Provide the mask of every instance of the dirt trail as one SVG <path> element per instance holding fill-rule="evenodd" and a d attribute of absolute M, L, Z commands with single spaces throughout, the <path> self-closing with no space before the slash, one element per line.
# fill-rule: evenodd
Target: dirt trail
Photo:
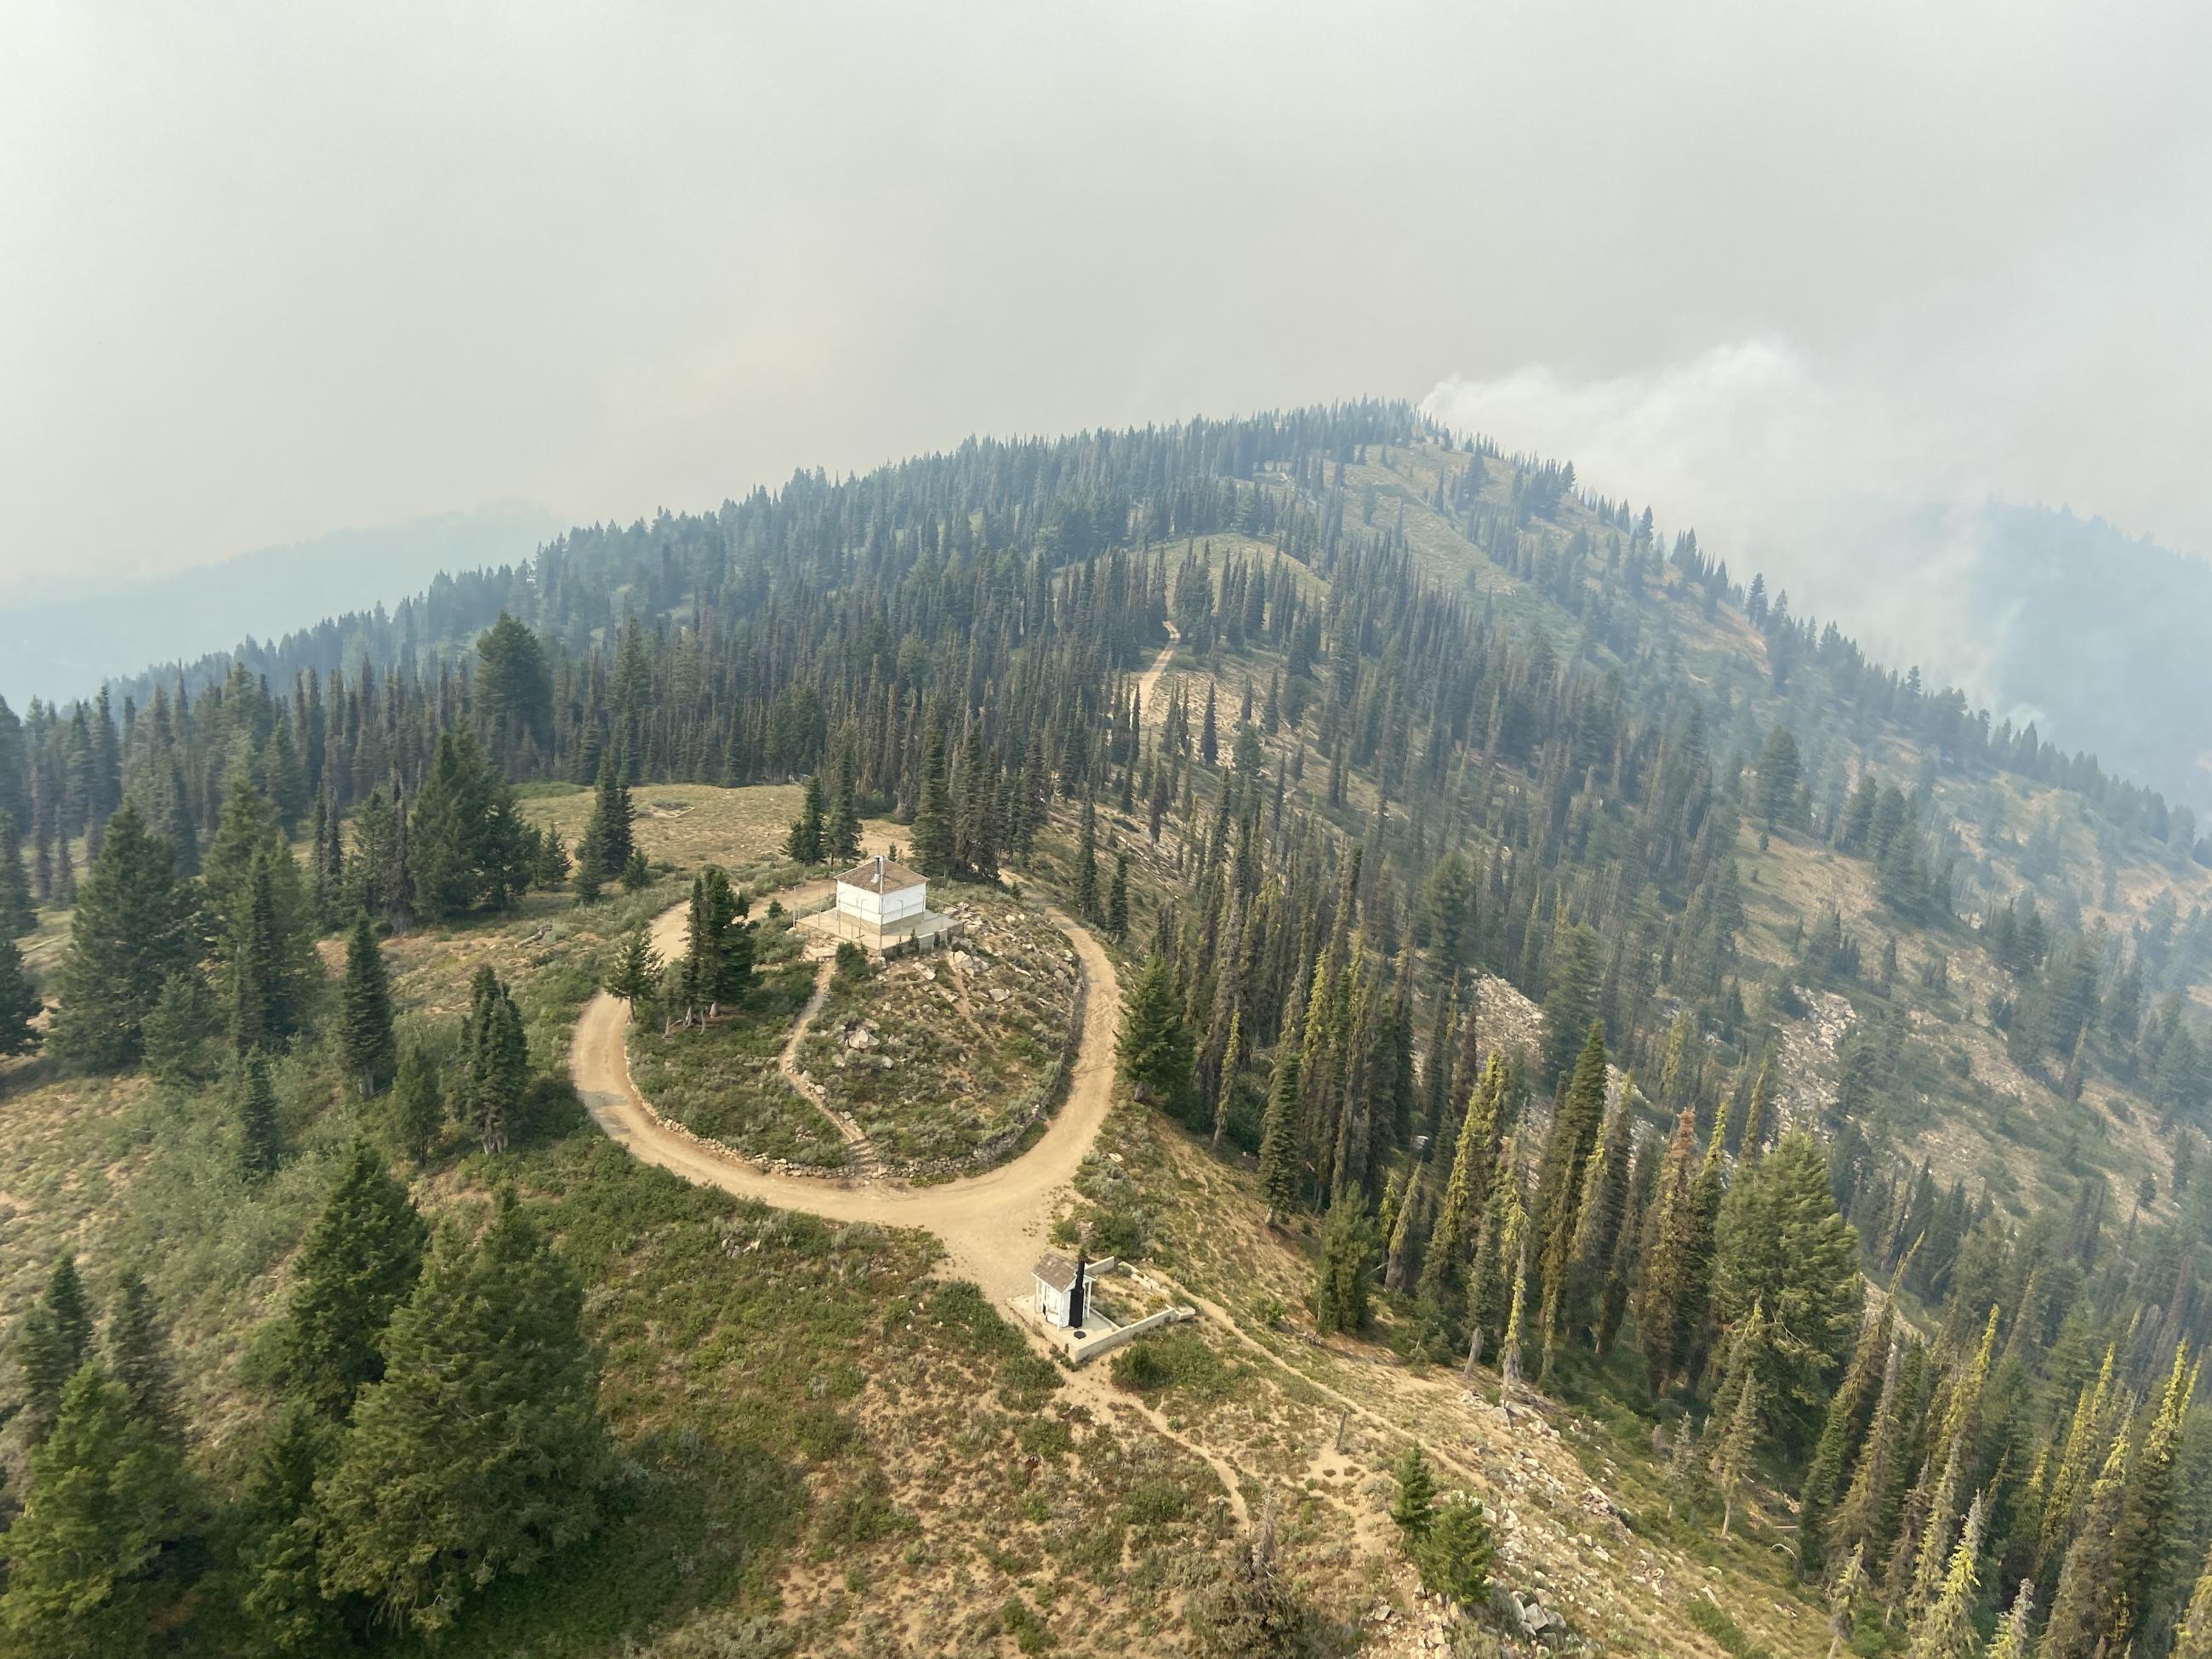
<path fill-rule="evenodd" d="M 952 1271 L 975 1282 L 996 1301 L 1030 1292 L 1031 1264 L 1045 1245 L 1056 1199 L 1073 1180 L 1109 1110 L 1120 1017 L 1119 982 L 1113 963 L 1091 934 L 1056 907 L 1043 908 L 1075 950 L 1086 984 L 1086 1015 L 1066 1098 L 1035 1146 L 1007 1163 L 974 1176 L 922 1188 L 884 1179 L 860 1185 L 769 1174 L 732 1155 L 717 1155 L 673 1134 L 653 1115 L 629 1074 L 625 1005 L 601 991 L 580 1016 L 571 1048 L 571 1073 L 580 1097 L 604 1132 L 637 1157 L 693 1181 L 766 1203 L 830 1218 L 927 1229 L 943 1241 Z M 680 904 L 657 919 L 652 933 L 655 946 L 666 959 L 681 951 L 684 908 Z M 776 896 L 790 905 L 830 890 L 830 883 L 815 882 Z"/>
<path fill-rule="evenodd" d="M 1365 1425 L 1380 1431 L 1392 1441 L 1420 1443 L 1431 1459 L 1467 1480 L 1476 1492 L 1486 1492 L 1491 1484 L 1487 1477 L 1431 1442 L 1425 1442 L 1406 1427 L 1294 1365 L 1245 1330 L 1225 1309 L 1153 1268 L 1147 1268 L 1165 1282 L 1180 1299 L 1196 1308 L 1207 1320 L 1258 1358 L 1318 1393 Z M 1464 1379 L 1437 1382 L 1392 1375 L 1393 1386 L 1401 1382 L 1454 1397 L 1468 1386 Z M 1449 1368 L 1443 1368 L 1441 1375 L 1449 1376 Z"/>
<path fill-rule="evenodd" d="M 1180 630 L 1174 623 L 1170 622 L 1164 624 L 1170 636 L 1169 644 L 1162 649 L 1151 665 L 1139 675 L 1135 688 L 1140 702 L 1144 720 L 1148 724 L 1158 724 L 1162 715 L 1156 706 L 1155 696 L 1158 684 L 1181 641 Z"/>
<path fill-rule="evenodd" d="M 871 1139 L 853 1117 L 830 1106 L 823 1087 L 798 1066 L 797 1053 L 826 1000 L 834 967 L 833 960 L 825 958 L 817 963 L 814 985 L 777 1057 L 780 1072 L 798 1092 L 833 1123 L 844 1140 L 851 1158 L 846 1174 L 854 1181 L 872 1180 L 881 1175 L 881 1158 Z"/>

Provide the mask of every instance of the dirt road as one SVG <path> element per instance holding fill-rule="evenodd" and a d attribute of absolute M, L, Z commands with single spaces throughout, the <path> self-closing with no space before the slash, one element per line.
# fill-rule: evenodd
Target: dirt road
<path fill-rule="evenodd" d="M 1037 1143 L 1018 1158 L 975 1176 L 923 1188 L 884 1179 L 860 1185 L 770 1174 L 732 1155 L 720 1156 L 673 1134 L 656 1119 L 635 1086 L 627 1060 L 625 1004 L 602 991 L 592 999 L 579 1019 L 571 1048 L 571 1074 L 588 1111 L 608 1135 L 642 1160 L 747 1198 L 830 1218 L 927 1229 L 944 1243 L 952 1271 L 974 1280 L 997 1302 L 1030 1292 L 1031 1264 L 1044 1248 L 1056 1196 L 1072 1181 L 1109 1109 L 1120 1017 L 1118 980 L 1113 963 L 1090 933 L 1054 906 L 1044 909 L 1074 948 L 1087 986 L 1085 1024 L 1072 1071 L 1070 1093 Z M 684 909 L 680 904 L 658 918 L 653 930 L 653 945 L 666 960 L 681 952 Z M 830 890 L 819 881 L 775 896 L 793 905 Z"/>
<path fill-rule="evenodd" d="M 1173 623 L 1165 623 L 1165 627 L 1170 636 L 1169 643 L 1163 648 L 1151 665 L 1138 676 L 1135 688 L 1141 704 L 1144 720 L 1149 725 L 1157 725 L 1163 717 L 1163 711 L 1155 704 L 1158 685 L 1181 641 L 1180 631 Z"/>

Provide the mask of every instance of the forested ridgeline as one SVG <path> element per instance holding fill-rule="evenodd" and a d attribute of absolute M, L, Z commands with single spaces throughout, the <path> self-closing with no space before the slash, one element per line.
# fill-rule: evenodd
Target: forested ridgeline
<path fill-rule="evenodd" d="M 1133 1085 L 1200 1136 L 1250 1152 L 1277 1220 L 1319 1231 L 1318 1329 L 1364 1329 L 1378 1299 L 1408 1354 L 1622 1402 L 1662 1428 L 1686 1527 L 1715 1489 L 1724 1536 L 1770 1486 L 1800 1497 L 1794 1523 L 1765 1516 L 1804 1571 L 1829 1573 L 1847 1624 L 1903 1641 L 1990 1613 L 1996 1584 L 2034 1580 L 2052 1655 L 2163 1650 L 2212 1528 L 2190 1356 L 2212 1333 L 2198 1251 L 2212 1240 L 2212 1184 L 2190 1179 L 2209 1084 L 2186 995 L 2212 960 L 2189 815 L 1898 674 L 1626 507 L 1578 490 L 1572 472 L 1431 430 L 1405 405 L 1365 406 L 959 451 L 836 483 L 806 476 L 707 516 L 571 532 L 523 569 L 446 581 L 387 617 L 343 619 L 242 659 L 0 720 L 0 914 L 27 933 L 40 908 L 77 907 L 43 1028 L 19 965 L 0 961 L 1 1028 L 79 1066 L 225 1074 L 248 1125 L 265 1059 L 329 1030 L 313 939 L 347 928 L 351 981 L 370 982 L 376 934 L 504 908 L 529 889 L 649 882 L 628 841 L 632 787 L 810 780 L 791 851 L 804 863 L 848 853 L 860 812 L 896 815 L 932 877 L 994 876 L 1004 855 L 1049 863 L 1079 912 L 1136 951 L 1122 1064 Z M 1994 1030 L 2042 1112 L 2075 1133 L 2034 1188 L 2000 1194 L 1916 1167 L 1897 1102 L 1968 1083 L 1929 1076 L 1928 1031 Z M 2103 894 L 2021 878 L 2064 859 L 2056 823 L 1965 823 L 1953 802 L 1993 781 L 2061 788 L 2115 871 Z M 527 1084 L 497 980 L 479 987 L 454 1119 L 495 1152 Z M 657 980 L 635 947 L 617 960 L 626 995 L 712 1000 L 743 906 L 702 875 L 688 963 Z M 1788 1036 L 1813 994 L 1854 1010 L 1833 1086 L 1787 1107 Z M 2094 1127 L 2125 1115 L 2172 1152 L 2123 1223 Z M 602 807 L 574 848 L 525 822 L 518 785 L 590 785 Z M 1864 904 L 1753 884 L 1772 846 L 1844 872 Z M 1512 987 L 1543 1008 L 1534 1049 L 1504 1042 L 1484 1006 Z M 1753 902 L 1798 907 L 1786 952 L 1752 939 Z M 1178 669 L 1142 708 L 1135 679 L 1174 623 Z M 2176 883 L 2131 906 L 2117 893 L 2119 870 L 2170 869 Z M 384 1046 L 345 1061 L 380 1096 L 400 1063 Z"/>

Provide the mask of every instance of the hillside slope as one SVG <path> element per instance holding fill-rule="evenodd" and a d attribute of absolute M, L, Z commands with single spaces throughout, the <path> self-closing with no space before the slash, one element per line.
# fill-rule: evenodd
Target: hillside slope
<path fill-rule="evenodd" d="M 2212 1533 L 2212 1516 L 2166 1500 L 2212 1454 L 2172 1364 L 2211 1338 L 2203 1004 L 2212 945 L 2204 848 L 2185 811 L 1866 657 L 1696 545 L 1573 478 L 1377 404 L 958 451 L 836 483 L 806 477 L 705 514 L 570 531 L 525 569 L 444 584 L 387 617 L 301 629 L 259 657 L 132 696 L 0 714 L 0 805 L 25 826 L 34 974 L 60 1002 L 43 1057 L 0 1068 L 20 1155 L 4 1260 L 12 1329 L 66 1245 L 103 1285 L 166 1235 L 191 1241 L 151 1273 L 190 1353 L 192 1462 L 224 1506 L 246 1502 L 238 1451 L 281 1423 L 287 1379 L 267 1362 L 301 1238 L 346 1138 L 392 1109 L 356 1099 L 331 1001 L 299 987 L 280 1026 L 246 962 L 368 915 L 386 938 L 408 1048 L 483 1064 L 483 965 L 521 1000 L 534 1104 L 525 1135 L 464 1092 L 400 1162 L 419 1206 L 453 1218 L 514 1182 L 583 1273 L 586 1331 L 609 1352 L 601 1404 L 630 1457 L 668 1485 L 581 1547 L 557 1631 L 502 1577 L 461 1626 L 484 1650 L 611 1653 L 634 1638 L 711 1645 L 756 1615 L 820 1650 L 1167 1650 L 1202 1642 L 1244 1551 L 1232 1522 L 1278 1505 L 1285 1571 L 1323 1650 L 1381 1646 L 1417 1605 L 1382 1468 L 1416 1436 L 1490 1508 L 1499 1583 L 1561 1614 L 1573 1640 L 1619 1650 L 1826 1650 L 1821 1576 L 1856 1548 L 1878 1589 L 1847 1607 L 1870 1644 L 1905 1638 L 1971 1491 L 1990 1503 L 1985 1583 L 2033 1577 L 2042 1607 L 2095 1538 L 2083 1468 L 2117 1444 L 2141 1539 L 2127 1619 L 2162 1641 Z M 1210 1319 L 1124 1375 L 1125 1394 L 1061 1401 L 1013 1333 L 920 1285 L 925 1247 L 640 1195 L 574 1109 L 559 1065 L 575 1013 L 629 922 L 695 890 L 706 967 L 670 965 L 633 1036 L 678 1075 L 744 1018 L 762 1054 L 790 1012 L 750 977 L 723 1002 L 708 866 L 781 890 L 834 826 L 866 817 L 942 882 L 1022 870 L 1115 950 L 1127 1001 L 1121 1095 L 1058 1224 L 1061 1240 L 1185 1279 Z M 659 1324 L 619 1287 L 659 1251 L 759 1320 L 793 1274 L 821 1297 L 765 1374 L 706 1304 Z M 182 868 L 131 877 L 150 915 L 188 902 L 204 926 L 165 927 L 167 981 L 87 971 L 137 934 L 99 925 L 148 830 Z M 276 1079 L 282 1152 L 273 1182 L 225 1176 L 257 1053 Z M 975 1431 L 899 1345 L 916 1318 L 957 1350 L 929 1353 L 1006 1408 Z M 248 1563 L 183 1554 L 181 1618 L 213 1631 Z M 1054 1600 L 1056 1552 L 1121 1596 L 1102 1627 Z M 753 1480 L 776 1495 L 734 1553 L 675 1518 L 738 1512 Z M 1465 1590 L 1467 1643 L 1513 1635 L 1525 1612 Z M 188 993 L 214 1021 L 191 1068 L 168 1053 Z M 1188 1499 L 1224 1462 L 1255 1478 L 1215 1510 Z M 1036 1483 L 1073 1451 L 1085 1484 L 1064 1502 Z M 772 913 L 745 925 L 769 965 L 787 946 Z M 0 1440 L 24 1490 L 33 1422 Z M 1032 1530 L 1008 1547 L 987 1518 L 1012 1505 Z M 721 1437 L 677 1398 L 725 1404 Z M 945 1469 L 994 1471 L 938 1497 Z M 222 1196 L 191 1210 L 179 1172 Z M 732 1461 L 693 1468 L 696 1435 Z"/>

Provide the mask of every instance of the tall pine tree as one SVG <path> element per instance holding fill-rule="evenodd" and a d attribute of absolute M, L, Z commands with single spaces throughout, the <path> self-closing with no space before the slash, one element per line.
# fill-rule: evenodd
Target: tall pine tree
<path fill-rule="evenodd" d="M 169 847 L 148 833 L 136 806 L 127 801 L 107 823 L 100 852 L 80 891 L 58 981 L 59 1005 L 50 1036 L 56 1053 L 81 1064 L 108 1070 L 129 1066 L 140 1056 L 144 1024 L 170 974 L 189 968 L 199 954 L 191 897 L 178 879 Z"/>
<path fill-rule="evenodd" d="M 389 985 L 382 955 L 365 913 L 358 914 L 348 945 L 344 978 L 341 994 L 341 1044 L 348 1071 L 359 1093 L 365 1097 L 378 1094 L 393 1079 L 398 1059 Z"/>
<path fill-rule="evenodd" d="M 361 1389 L 382 1377 L 385 1332 L 396 1310 L 412 1291 L 421 1270 L 428 1231 L 403 1186 L 388 1174 L 382 1159 L 366 1141 L 356 1141 L 349 1151 L 320 1215 L 307 1236 L 294 1270 L 295 1288 L 283 1320 L 281 1367 L 287 1395 L 331 1419 L 343 1420 Z"/>
<path fill-rule="evenodd" d="M 507 1189 L 477 1243 L 450 1228 L 438 1234 L 412 1295 L 394 1317 L 382 1345 L 385 1376 L 361 1393 L 340 1462 L 316 1489 L 329 1533 L 320 1564 L 326 1589 L 369 1597 L 382 1613 L 430 1637 L 450 1626 L 471 1595 L 497 1579 L 530 1572 L 551 1553 L 592 1534 L 602 1518 L 601 1493 L 615 1470 L 614 1446 L 598 1411 L 595 1362 L 582 1329 L 581 1283 Z"/>

